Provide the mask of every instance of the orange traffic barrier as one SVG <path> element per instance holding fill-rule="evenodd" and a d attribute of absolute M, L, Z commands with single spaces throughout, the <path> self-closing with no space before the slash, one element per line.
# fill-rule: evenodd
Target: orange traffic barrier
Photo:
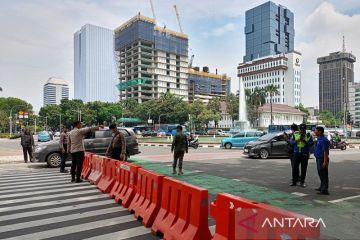
<path fill-rule="evenodd" d="M 81 174 L 81 178 L 87 180 L 89 175 L 90 175 L 91 171 L 90 161 L 91 157 L 93 154 L 94 153 L 86 152 L 85 155 L 83 163 L 83 165 Z"/>
<path fill-rule="evenodd" d="M 137 179 L 137 174 L 138 170 L 140 167 L 136 165 L 129 163 L 125 162 L 121 162 L 117 168 L 116 179 L 116 184 L 115 184 L 110 192 L 110 196 L 115 198 L 115 201 L 122 204 L 122 206 L 128 208 L 132 200 L 135 195 L 135 191 Z"/>
<path fill-rule="evenodd" d="M 103 169 L 102 173 L 103 173 L 101 178 L 97 185 L 97 186 L 102 192 L 109 193 L 113 186 L 115 182 L 116 173 L 116 169 L 120 163 L 119 161 L 108 158 L 105 158 L 103 161 Z"/>
<path fill-rule="evenodd" d="M 89 182 L 93 184 L 97 185 L 100 180 L 102 176 L 103 168 L 103 163 L 104 157 L 103 157 L 96 155 L 92 155 L 91 160 L 90 158 L 91 171 L 90 175 L 88 177 Z"/>
<path fill-rule="evenodd" d="M 146 227 L 150 227 L 153 223 L 158 212 L 160 208 L 161 200 L 162 189 L 164 176 L 141 168 L 138 171 L 138 176 L 137 180 L 136 193 L 128 209 L 130 212 L 134 212 L 135 218 L 142 218 L 142 222 Z"/>
<path fill-rule="evenodd" d="M 190 240 L 207 240 L 211 239 L 211 234 L 208 225 L 208 190 L 201 188 L 170 178 L 165 177 L 163 181 L 163 186 L 161 206 L 158 214 L 152 226 L 152 230 L 155 234 L 159 232 L 163 233 L 164 239 L 169 240 L 183 239 Z"/>
<path fill-rule="evenodd" d="M 211 203 L 210 213 L 216 221 L 216 225 L 215 234 L 212 240 L 250 240 L 254 239 L 259 240 L 266 240 L 271 239 L 275 240 L 288 239 L 292 239 L 296 240 L 310 238 L 318 238 L 320 235 L 320 225 L 322 220 L 314 219 L 279 208 L 273 206 L 224 193 L 219 193 L 215 201 Z"/>

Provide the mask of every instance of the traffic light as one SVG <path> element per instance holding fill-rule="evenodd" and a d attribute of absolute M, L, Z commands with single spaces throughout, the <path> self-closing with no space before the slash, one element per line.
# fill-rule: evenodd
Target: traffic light
<path fill-rule="evenodd" d="M 346 118 L 347 124 L 351 124 L 352 122 L 352 117 L 350 113 L 351 112 L 347 112 Z"/>

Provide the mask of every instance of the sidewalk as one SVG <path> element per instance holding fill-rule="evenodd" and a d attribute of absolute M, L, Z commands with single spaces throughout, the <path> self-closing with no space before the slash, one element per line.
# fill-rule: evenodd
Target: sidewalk
<path fill-rule="evenodd" d="M 171 147 L 171 143 L 139 143 L 139 146 L 144 146 L 161 147 Z M 220 148 L 220 144 L 200 144 L 199 147 L 202 148 Z"/>

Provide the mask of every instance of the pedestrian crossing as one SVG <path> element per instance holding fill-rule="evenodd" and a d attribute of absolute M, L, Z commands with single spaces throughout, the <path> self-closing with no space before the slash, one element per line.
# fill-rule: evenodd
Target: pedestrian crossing
<path fill-rule="evenodd" d="M 117 240 L 121 239 L 138 240 L 145 240 L 160 239 L 151 234 L 151 230 L 146 228 L 129 213 L 128 210 L 117 204 L 105 194 L 101 193 L 94 185 L 90 185 L 88 182 L 80 183 L 70 183 L 70 175 L 58 173 L 58 169 L 47 169 L 43 168 L 35 169 L 23 169 L 0 169 L 0 239 L 33 240 L 43 239 L 50 240 L 76 240 L 80 239 L 103 240 Z"/>

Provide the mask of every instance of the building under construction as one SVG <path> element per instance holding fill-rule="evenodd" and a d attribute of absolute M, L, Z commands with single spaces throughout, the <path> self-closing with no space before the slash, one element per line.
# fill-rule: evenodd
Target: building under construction
<path fill-rule="evenodd" d="M 207 67 L 203 67 L 202 72 L 199 67 L 189 68 L 188 78 L 189 88 L 189 101 L 191 102 L 195 100 L 201 100 L 206 103 L 211 99 L 215 97 L 223 98 L 230 93 L 230 86 L 231 78 L 224 74 L 218 74 L 216 69 L 216 73 L 210 73 L 209 68 Z"/>
<path fill-rule="evenodd" d="M 135 99 L 140 103 L 150 99 L 159 98 L 162 93 L 169 92 L 181 97 L 186 101 L 188 100 L 188 36 L 182 33 L 173 31 L 164 27 L 157 26 L 154 19 L 143 16 L 139 14 L 129 20 L 120 26 L 115 31 L 115 50 L 118 54 L 120 83 L 119 86 L 121 100 L 130 98 Z"/>

